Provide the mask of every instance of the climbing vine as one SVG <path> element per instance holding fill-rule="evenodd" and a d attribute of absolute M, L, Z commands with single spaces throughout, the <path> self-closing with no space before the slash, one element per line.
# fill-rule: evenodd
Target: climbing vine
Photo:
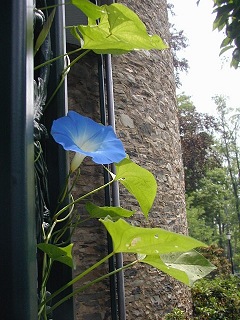
<path fill-rule="evenodd" d="M 144 24 L 135 13 L 124 5 L 116 3 L 109 5 L 98 6 L 87 0 L 72 0 L 71 4 L 83 12 L 88 18 L 88 25 L 67 26 L 79 43 L 79 48 L 63 56 L 70 57 L 72 53 L 79 53 L 78 57 L 69 62 L 62 72 L 59 84 L 50 99 L 46 102 L 46 89 L 50 65 L 62 57 L 51 57 L 51 50 L 49 34 L 57 7 L 35 9 L 36 25 L 40 24 L 40 31 L 35 34 L 35 62 L 35 167 L 37 224 L 38 228 L 38 248 L 41 259 L 39 265 L 41 277 L 39 291 L 39 304 L 38 319 L 50 319 L 53 311 L 60 305 L 77 293 L 113 274 L 139 263 L 146 263 L 166 273 L 190 286 L 197 280 L 203 277 L 214 269 L 214 266 L 193 248 L 204 246 L 202 242 L 186 236 L 164 230 L 160 228 L 143 228 L 133 226 L 124 219 L 132 216 L 134 212 L 123 208 L 110 206 L 100 207 L 92 203 L 86 203 L 86 209 L 90 218 L 99 220 L 105 227 L 111 236 L 113 244 L 113 251 L 54 292 L 49 292 L 48 283 L 52 270 L 53 265 L 57 262 L 64 264 L 70 268 L 74 267 L 72 255 L 73 243 L 65 240 L 64 236 L 67 232 L 71 235 L 81 222 L 81 217 L 75 209 L 75 204 L 80 203 L 91 195 L 115 183 L 120 183 L 138 202 L 144 217 L 147 217 L 155 199 L 157 188 L 156 180 L 150 172 L 133 162 L 125 152 L 124 147 L 111 126 L 104 126 L 73 111 L 69 111 L 67 115 L 54 120 L 50 134 L 41 122 L 45 108 L 51 108 L 51 101 L 63 82 L 66 75 L 74 64 L 91 51 L 97 54 L 125 54 L 134 50 L 166 49 L 167 47 L 158 35 L 149 35 Z M 50 213 L 47 180 L 47 168 L 44 161 L 44 154 L 41 141 L 49 135 L 67 151 L 72 151 L 76 154 L 73 159 L 55 210 Z M 80 170 L 84 157 L 90 157 L 96 164 L 101 164 L 111 177 L 110 181 L 93 190 L 90 184 L 88 193 L 79 195 L 75 200 L 71 192 L 75 185 L 77 179 L 82 179 Z M 122 252 L 126 252 L 136 255 L 136 259 L 129 264 L 85 283 L 84 278 L 96 268 L 114 255 Z M 82 285 L 78 288 L 62 297 L 63 292 L 81 279 Z M 114 163 L 116 171 L 111 172 L 106 165 Z M 50 15 L 43 15 L 42 11 L 48 9 Z"/>

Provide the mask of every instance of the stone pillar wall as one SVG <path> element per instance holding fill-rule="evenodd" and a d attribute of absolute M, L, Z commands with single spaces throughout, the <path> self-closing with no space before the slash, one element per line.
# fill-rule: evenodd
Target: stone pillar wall
<path fill-rule="evenodd" d="M 104 206 L 104 191 L 87 198 L 84 202 L 76 206 L 82 222 L 76 230 L 72 239 L 74 243 L 73 253 L 76 266 L 75 275 L 80 274 L 95 263 L 103 258 L 108 254 L 107 249 L 107 237 L 106 230 L 97 219 L 89 219 L 89 215 L 84 211 L 84 203 L 91 201 L 98 205 Z M 90 53 L 73 66 L 68 77 L 68 101 L 70 110 L 74 110 L 99 122 L 100 122 L 100 115 L 98 73 L 98 57 L 94 54 Z M 87 289 L 75 297 L 76 320 L 106 320 L 111 319 L 109 280 L 107 279 Z M 75 199 L 81 195 L 85 194 L 103 184 L 103 170 L 102 166 L 94 164 L 90 159 L 85 158 L 81 168 L 81 174 L 73 190 L 73 194 Z M 108 273 L 108 264 L 106 263 L 82 279 L 75 287 L 76 288 L 100 276 Z M 68 51 L 75 49 L 73 46 L 69 46 Z"/>
<path fill-rule="evenodd" d="M 125 191 L 121 189 L 121 206 L 138 211 L 132 220 L 135 225 L 158 227 L 185 234 L 187 230 L 184 196 L 184 183 L 177 115 L 175 85 L 172 57 L 169 49 L 162 51 L 140 51 L 120 56 L 113 57 L 113 67 L 116 125 L 117 134 L 122 140 L 127 152 L 132 160 L 151 171 L 157 180 L 158 186 L 157 196 L 148 220 L 141 214 L 135 200 Z M 127 320 L 137 319 L 164 319 L 165 314 L 169 312 L 175 307 L 181 307 L 189 316 L 191 308 L 190 290 L 180 283 L 163 274 L 155 269 L 145 265 L 139 265 L 125 272 L 125 284 L 127 316 Z M 69 93 L 69 109 L 73 109 L 99 121 L 99 101 L 97 71 L 97 56 L 91 55 L 86 57 L 73 67 L 68 79 Z M 81 271 L 106 255 L 106 232 L 97 221 L 86 221 L 78 230 L 73 240 L 77 242 L 74 250 L 77 263 L 77 272 Z M 76 306 L 77 320 L 94 320 L 111 319 L 110 310 L 109 283 L 106 281 L 89 289 L 83 294 L 79 295 L 76 300 Z M 122 2 L 131 8 L 139 15 L 146 25 L 149 33 L 157 33 L 168 43 L 169 31 L 166 0 L 139 1 L 133 0 L 123 0 Z M 82 178 L 75 188 L 76 193 L 81 193 L 88 188 L 89 182 L 99 184 L 96 179 L 102 171 L 101 167 L 93 165 L 90 161 L 85 161 L 86 165 L 82 167 Z M 94 277 L 107 271 L 107 265 L 95 272 Z M 100 205 L 104 205 L 102 195 L 98 195 L 97 201 Z M 125 262 L 130 261 L 132 257 L 125 255 Z M 84 211 L 80 207 L 78 212 L 84 216 Z"/>
<path fill-rule="evenodd" d="M 176 103 L 176 91 L 171 51 L 169 49 L 162 51 L 140 51 L 117 57 L 113 57 L 113 63 L 115 102 L 117 125 L 117 132 L 124 143 L 127 152 L 132 160 L 151 171 L 158 181 L 158 191 L 156 199 L 150 214 L 150 218 L 146 221 L 141 214 L 135 215 L 133 223 L 137 225 L 164 228 L 168 230 L 186 234 L 187 230 L 184 189 L 184 181 Z M 125 279 L 127 314 L 127 319 L 164 319 L 164 315 L 174 307 L 180 307 L 190 313 L 191 302 L 189 289 L 178 282 L 148 266 L 135 267 L 137 268 L 125 272 Z M 157 33 L 168 43 L 170 37 L 167 10 L 167 4 L 165 0 L 140 1 L 130 0 L 123 0 L 122 2 L 135 11 L 145 23 L 150 34 Z M 132 209 L 138 210 L 134 200 L 129 201 L 129 197 L 124 190 L 121 199 L 122 206 L 126 204 Z"/>

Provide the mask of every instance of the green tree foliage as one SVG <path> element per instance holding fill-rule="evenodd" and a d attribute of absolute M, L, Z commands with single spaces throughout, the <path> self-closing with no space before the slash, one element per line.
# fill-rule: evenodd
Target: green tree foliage
<path fill-rule="evenodd" d="M 239 239 L 240 219 L 240 180 L 239 139 L 240 112 L 237 110 L 232 110 L 227 107 L 227 101 L 225 97 L 219 96 L 214 97 L 218 113 L 215 118 L 197 112 L 193 104 L 188 96 L 182 94 L 178 97 L 179 115 L 179 122 L 185 174 L 187 212 L 190 235 L 208 244 L 216 244 L 225 249 L 225 255 L 229 254 L 229 244 L 226 236 L 230 231 L 234 266 L 235 271 L 239 270 L 240 262 L 240 243 Z"/>
<path fill-rule="evenodd" d="M 240 281 L 239 277 L 233 276 L 231 274 L 231 270 L 230 265 L 224 254 L 224 250 L 216 246 L 209 246 L 209 247 L 198 249 L 201 254 L 215 265 L 218 267 L 213 271 L 204 279 L 196 282 L 191 290 L 193 303 L 193 314 L 191 319 L 198 320 L 217 320 L 221 319 L 228 320 L 232 319 L 237 320 L 240 318 Z M 186 319 L 185 312 L 178 308 L 174 308 L 171 313 L 168 314 L 165 319 L 172 320 L 179 320 Z"/>
<path fill-rule="evenodd" d="M 209 225 L 207 223 L 205 217 L 205 213 L 204 209 L 200 205 L 196 206 L 193 203 L 194 198 L 192 195 L 188 196 L 186 194 L 186 203 L 188 227 L 189 231 L 189 235 L 194 238 L 199 239 L 205 243 L 209 245 L 213 243 L 218 243 L 218 236 L 216 236 L 216 232 L 214 232 L 215 228 L 214 229 Z"/>
<path fill-rule="evenodd" d="M 205 258 L 209 259 L 213 263 L 217 266 L 217 269 L 211 272 L 205 280 L 196 282 L 192 289 L 193 309 L 193 319 L 204 320 L 217 320 L 222 319 L 227 320 L 231 319 L 236 320 L 240 319 L 240 281 L 239 277 L 231 275 L 231 268 L 229 263 L 224 255 L 224 250 L 215 246 L 211 246 L 199 249 L 199 252 L 203 254 Z"/>
<path fill-rule="evenodd" d="M 185 312 L 178 308 L 174 308 L 171 312 L 172 313 L 167 314 L 165 318 L 163 319 L 166 320 L 185 320 L 186 318 L 185 316 Z"/>
<path fill-rule="evenodd" d="M 219 31 L 224 30 L 226 35 L 221 44 L 221 48 L 220 54 L 221 54 L 230 49 L 232 49 L 232 59 L 231 64 L 234 68 L 238 68 L 240 63 L 240 0 L 214 0 L 214 11 L 213 11 L 216 15 L 213 25 L 214 29 L 218 29 Z"/>
<path fill-rule="evenodd" d="M 177 55 L 180 51 L 188 46 L 188 41 L 184 34 L 183 30 L 178 31 L 173 24 L 171 26 L 170 30 L 171 34 L 170 42 L 169 44 L 172 52 L 173 60 L 173 64 L 175 73 L 175 77 L 176 85 L 179 88 L 181 86 L 180 75 L 181 72 L 186 72 L 187 74 L 189 67 L 188 61 L 185 57 L 181 58 Z"/>
<path fill-rule="evenodd" d="M 208 279 L 212 279 L 216 277 L 225 277 L 230 275 L 231 273 L 231 266 L 225 254 L 224 249 L 219 247 L 215 245 L 210 245 L 209 247 L 199 248 L 198 251 L 199 252 L 212 263 L 217 267 L 217 268 L 210 273 L 207 277 Z"/>
<path fill-rule="evenodd" d="M 221 47 L 220 55 L 230 49 L 232 50 L 232 57 L 231 64 L 234 68 L 238 68 L 240 63 L 240 0 L 212 0 L 214 7 L 213 13 L 215 14 L 215 19 L 213 23 L 213 29 L 218 29 L 218 31 L 225 31 L 225 36 L 221 44 L 220 49 Z M 197 0 L 197 4 L 199 4 L 201 0 Z"/>
<path fill-rule="evenodd" d="M 217 277 L 211 280 L 208 279 L 197 282 L 192 290 L 193 306 L 193 319 L 204 320 L 217 320 L 222 319 L 227 320 L 231 319 L 236 320 L 240 319 L 240 283 L 239 278 L 229 275 L 224 277 Z"/>
<path fill-rule="evenodd" d="M 183 160 L 185 171 L 185 183 L 187 195 L 198 188 L 200 179 L 203 178 L 207 170 L 220 166 L 218 157 L 213 148 L 214 145 L 213 132 L 216 127 L 216 120 L 211 116 L 197 112 L 195 107 L 192 102 L 190 97 L 184 94 L 178 95 L 178 104 L 179 112 L 178 114 Z"/>
<path fill-rule="evenodd" d="M 181 87 L 180 74 L 182 72 L 186 72 L 187 74 L 189 67 L 188 61 L 187 59 L 183 57 L 179 57 L 179 51 L 180 53 L 182 49 L 184 49 L 188 47 L 188 40 L 184 34 L 184 30 L 177 30 L 175 26 L 175 25 L 170 23 L 170 35 L 169 46 L 171 50 L 173 59 L 173 63 L 175 75 L 175 80 L 177 88 Z M 169 3 L 167 4 L 170 15 L 174 16 L 175 15 L 174 10 L 174 5 Z"/>
<path fill-rule="evenodd" d="M 193 203 L 195 208 L 201 208 L 202 210 L 200 214 L 199 213 L 199 218 L 204 220 L 205 225 L 212 229 L 212 240 L 217 241 L 218 245 L 222 247 L 224 245 L 224 241 L 223 236 L 226 230 L 227 226 L 230 222 L 230 218 L 227 213 L 231 211 L 231 192 L 229 189 L 229 183 L 227 174 L 225 169 L 221 168 L 216 168 L 213 170 L 207 171 L 205 177 L 202 178 L 199 183 L 199 189 L 193 193 Z"/>
<path fill-rule="evenodd" d="M 218 115 L 218 132 L 220 136 L 220 144 L 219 149 L 224 158 L 224 162 L 228 170 L 233 195 L 237 218 L 238 218 L 239 229 L 240 231 L 240 196 L 239 192 L 240 186 L 240 152 L 238 144 L 238 138 L 240 122 L 240 118 L 239 111 L 233 113 L 233 110 L 227 107 L 227 99 L 222 96 L 214 96 L 213 99 L 217 107 Z"/>

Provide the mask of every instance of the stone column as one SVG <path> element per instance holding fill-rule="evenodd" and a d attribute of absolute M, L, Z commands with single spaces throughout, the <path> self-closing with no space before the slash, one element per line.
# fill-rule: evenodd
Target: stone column
<path fill-rule="evenodd" d="M 163 51 L 140 51 L 121 56 L 113 56 L 113 64 L 115 103 L 117 126 L 117 132 L 124 144 L 127 152 L 132 160 L 151 171 L 157 180 L 158 186 L 157 196 L 150 214 L 150 218 L 146 221 L 141 213 L 133 217 L 133 223 L 140 226 L 161 227 L 168 230 L 186 234 L 187 228 L 185 205 L 183 168 L 177 115 L 175 82 L 171 52 L 167 49 Z M 188 288 L 153 268 L 143 265 L 125 272 L 126 303 L 128 320 L 137 319 L 164 319 L 164 315 L 174 307 L 179 307 L 189 312 L 191 305 L 190 293 Z M 123 0 L 122 2 L 135 11 L 145 23 L 149 34 L 157 33 L 168 43 L 170 38 L 167 10 L 167 4 L 165 0 L 140 1 L 130 0 Z M 134 200 L 123 190 L 121 197 L 121 204 L 139 212 L 139 208 Z M 132 260 L 127 255 L 124 260 Z"/>
<path fill-rule="evenodd" d="M 184 195 L 184 182 L 177 114 L 174 72 L 171 51 L 167 49 L 163 51 L 139 51 L 128 54 L 113 57 L 114 94 L 115 98 L 116 126 L 117 133 L 124 143 L 127 152 L 132 160 L 151 171 L 158 181 L 158 193 L 148 220 L 139 212 L 139 208 L 136 202 L 126 191 L 121 189 L 121 205 L 126 208 L 136 210 L 137 214 L 131 219 L 132 223 L 139 226 L 154 227 L 161 227 L 168 230 L 186 234 L 187 228 Z M 175 307 L 179 307 L 189 315 L 191 308 L 191 298 L 189 289 L 180 283 L 151 267 L 146 265 L 139 265 L 135 268 L 125 271 L 125 280 L 127 320 L 137 319 L 161 319 Z M 69 75 L 69 108 L 100 121 L 99 114 L 99 101 L 97 71 L 97 57 L 91 54 L 75 65 Z M 77 263 L 77 272 L 83 271 L 87 267 L 99 260 L 106 254 L 106 233 L 98 221 L 88 221 L 78 229 L 74 239 L 77 243 L 74 250 Z M 76 298 L 77 307 L 77 320 L 92 320 L 111 319 L 110 310 L 109 283 L 107 281 L 91 288 Z M 166 0 L 139 1 L 133 0 L 123 0 L 122 2 L 135 11 L 145 23 L 150 34 L 157 33 L 167 42 L 170 38 Z M 82 178 L 74 190 L 78 193 L 87 190 L 90 181 L 99 185 L 95 177 L 102 172 L 101 167 L 93 165 L 90 161 L 86 161 L 82 169 Z M 92 276 L 98 276 L 107 271 L 107 265 L 97 271 Z M 102 195 L 98 195 L 97 201 L 100 205 L 104 205 Z M 131 261 L 132 257 L 124 255 L 125 262 Z M 78 213 L 84 215 L 81 206 Z"/>

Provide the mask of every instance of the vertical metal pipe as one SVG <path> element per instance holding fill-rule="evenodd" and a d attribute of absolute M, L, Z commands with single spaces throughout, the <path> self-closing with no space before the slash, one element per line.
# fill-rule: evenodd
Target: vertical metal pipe
<path fill-rule="evenodd" d="M 0 275 L 0 296 L 1 306 L 0 311 L 1 319 L 8 320 L 15 320 L 19 319 L 30 320 L 37 319 L 37 289 L 36 256 L 35 214 L 34 203 L 34 158 L 33 135 L 33 41 L 32 37 L 33 31 L 33 0 L 13 0 L 1 3 L 1 11 L 0 28 L 5 31 L 0 33 L 1 52 L 0 57 L 1 72 L 0 83 L 0 99 L 1 103 L 0 114 L 1 123 L 0 127 L 1 151 L 0 163 L 1 169 L 0 198 L 0 248 L 1 252 Z"/>
<path fill-rule="evenodd" d="M 55 210 L 57 205 L 59 195 L 63 188 L 68 171 L 67 153 L 50 137 L 46 142 L 45 155 L 46 153 L 46 161 L 49 173 L 48 178 L 49 187 L 50 209 L 52 213 Z M 50 33 L 51 37 L 51 44 L 54 57 L 62 55 L 66 52 L 65 25 L 65 8 L 62 6 L 63 0 L 48 0 L 47 2 L 48 6 L 57 4 L 61 5 L 57 9 Z M 54 98 L 44 112 L 44 116 L 45 124 L 49 133 L 53 120 L 65 115 L 67 111 L 67 101 L 66 80 L 58 91 Z M 54 263 L 49 282 L 49 286 L 48 290 L 52 293 L 56 291 L 60 287 L 69 282 L 72 278 L 72 270 L 67 266 L 60 263 Z M 49 80 L 48 91 L 48 98 L 54 92 L 59 83 L 63 71 L 66 65 L 63 57 L 52 64 Z M 69 299 L 53 311 L 53 319 L 61 320 L 74 319 L 74 310 L 73 299 Z M 58 297 L 53 303 L 62 298 L 68 293 L 72 293 L 72 288 L 68 288 L 65 292 L 57 296 Z"/>
<path fill-rule="evenodd" d="M 104 64 L 104 60 L 103 55 L 99 55 L 98 68 L 99 83 L 100 101 L 100 109 L 101 123 L 105 125 L 107 125 L 106 105 L 105 93 Z M 113 276 L 110 276 L 110 290 L 111 312 L 111 316 L 112 320 L 117 320 L 117 302 L 116 304 L 117 299 L 116 292 L 116 279 L 115 275 L 111 275 Z M 110 207 L 111 203 L 111 193 L 110 186 L 108 186 L 105 190 L 105 205 Z M 112 240 L 109 234 L 107 234 L 108 252 L 109 253 L 113 252 L 113 247 Z M 115 268 L 115 260 L 112 256 L 109 260 L 109 270 L 110 272 L 114 270 Z M 110 182 L 110 178 L 108 173 L 105 169 L 104 172 L 104 183 Z"/>
<path fill-rule="evenodd" d="M 105 62 L 106 89 L 107 101 L 107 107 L 108 119 L 107 123 L 112 126 L 115 131 L 115 119 L 114 98 L 113 87 L 112 68 L 111 55 L 109 54 L 104 56 Z M 124 281 L 124 277 L 123 270 L 117 274 L 117 284 L 118 306 L 118 314 L 119 320 L 125 320 L 126 318 L 125 298 Z M 119 191 L 119 187 L 118 182 L 114 182 L 112 186 L 112 206 L 120 206 Z M 120 253 L 115 255 L 116 263 L 116 269 L 123 267 L 123 255 Z M 102 4 L 107 3 L 105 4 L 110 4 L 116 2 L 113 0 L 102 0 L 101 2 Z M 116 307 L 112 308 L 112 312 L 113 310 L 112 319 L 115 320 L 116 318 L 116 313 L 115 308 Z M 115 165 L 111 165 L 111 172 L 116 173 Z M 115 287 L 115 276 L 113 282 Z M 115 267 L 112 263 L 111 268 Z M 112 243 L 109 241 L 109 245 Z M 115 302 L 116 300 L 115 296 L 114 298 Z M 103 87 L 104 89 L 104 84 Z"/>
<path fill-rule="evenodd" d="M 228 259 L 231 266 L 231 273 L 234 274 L 234 270 L 233 257 L 232 251 L 231 238 L 231 233 L 229 232 L 225 235 L 227 236 L 228 246 Z"/>
<path fill-rule="evenodd" d="M 115 129 L 115 121 L 114 98 L 113 87 L 112 68 L 111 55 L 107 54 L 105 57 L 106 79 L 107 104 L 108 110 L 108 123 Z M 125 320 L 126 318 L 125 298 L 124 281 L 124 275 L 122 270 L 121 272 L 117 273 L 117 280 L 118 302 L 118 311 L 120 320 Z M 113 206 L 120 206 L 119 191 L 119 187 L 118 182 L 114 182 L 112 188 L 112 202 Z M 116 269 L 123 267 L 123 257 L 121 253 L 116 255 Z M 115 173 L 116 171 L 115 167 L 116 166 L 112 165 L 112 172 Z"/>

